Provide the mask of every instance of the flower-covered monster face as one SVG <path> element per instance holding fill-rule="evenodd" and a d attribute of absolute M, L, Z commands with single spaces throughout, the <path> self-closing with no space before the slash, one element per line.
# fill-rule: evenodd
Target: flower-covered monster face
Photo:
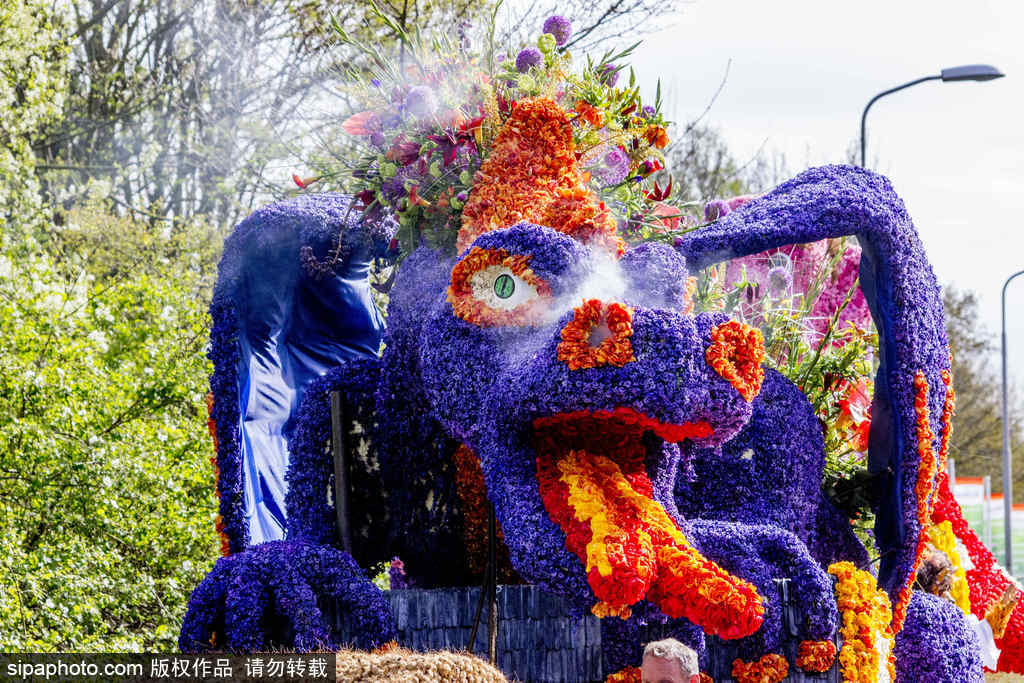
<path fill-rule="evenodd" d="M 728 439 L 746 423 L 760 386 L 762 347 L 759 334 L 718 314 L 688 314 L 685 260 L 667 247 L 648 245 L 627 253 L 621 260 L 548 227 L 524 223 L 478 236 L 451 267 L 449 280 L 422 331 L 419 362 L 432 413 L 480 458 L 485 479 L 516 568 L 525 578 L 567 595 L 601 615 L 629 615 L 631 605 L 647 598 L 671 616 L 686 616 L 712 633 L 734 638 L 755 631 L 761 620 L 761 605 L 754 589 L 705 559 L 688 543 L 671 495 L 682 441 L 689 439 L 708 447 Z"/>

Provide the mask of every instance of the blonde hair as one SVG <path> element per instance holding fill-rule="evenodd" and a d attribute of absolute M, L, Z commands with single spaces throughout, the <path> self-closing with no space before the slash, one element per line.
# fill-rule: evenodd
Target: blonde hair
<path fill-rule="evenodd" d="M 648 643 L 644 650 L 643 656 L 677 661 L 684 676 L 692 676 L 699 673 L 699 666 L 696 652 L 676 639 L 670 638 Z"/>
<path fill-rule="evenodd" d="M 395 647 L 386 651 L 370 652 L 355 650 L 342 650 L 336 654 L 336 670 L 338 682 L 434 683 L 508 683 L 501 671 L 482 659 L 464 652 L 441 651 L 426 653 L 415 652 L 404 648 Z"/>

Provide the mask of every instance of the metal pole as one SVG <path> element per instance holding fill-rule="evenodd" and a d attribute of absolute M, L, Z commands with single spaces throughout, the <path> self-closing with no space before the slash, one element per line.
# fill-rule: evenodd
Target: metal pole
<path fill-rule="evenodd" d="M 492 665 L 497 665 L 497 645 L 498 617 L 496 599 L 496 585 L 497 577 L 496 554 L 496 518 L 493 504 L 488 503 L 488 570 L 490 579 L 488 589 L 489 613 L 488 635 L 489 639 L 488 648 L 489 660 Z"/>
<path fill-rule="evenodd" d="M 862 113 L 860 142 L 861 152 L 861 168 L 866 167 L 866 117 L 871 106 L 880 98 L 920 83 L 932 80 L 939 80 L 943 77 L 940 75 L 937 75 L 920 78 L 915 80 L 882 92 L 874 96 L 867 104 Z"/>
<path fill-rule="evenodd" d="M 985 475 L 983 479 L 983 540 L 988 549 L 993 547 L 992 531 L 991 478 L 989 475 Z"/>
<path fill-rule="evenodd" d="M 1001 341 L 1002 369 L 1002 424 L 1003 428 L 1002 441 L 1002 451 L 1003 461 L 1002 465 L 1004 509 L 1005 566 L 1010 575 L 1014 574 L 1012 559 L 1012 507 L 1013 501 L 1011 452 L 1010 439 L 1010 428 L 1008 416 L 1007 350 L 1006 337 L 1006 291 L 1009 284 L 1015 277 L 1024 274 L 1023 270 L 1015 273 L 1006 280 L 1002 288 L 1001 301 L 1001 316 L 1002 320 Z"/>
<path fill-rule="evenodd" d="M 331 433 L 335 480 L 334 481 L 334 493 L 338 531 L 342 549 L 351 555 L 352 549 L 351 534 L 349 522 L 348 489 L 348 470 L 347 459 L 344 444 L 344 422 L 343 418 L 341 396 L 339 391 L 332 391 L 330 395 L 331 415 Z"/>

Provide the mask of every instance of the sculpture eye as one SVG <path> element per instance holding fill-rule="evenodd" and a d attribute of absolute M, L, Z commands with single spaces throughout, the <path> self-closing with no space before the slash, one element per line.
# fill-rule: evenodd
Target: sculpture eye
<path fill-rule="evenodd" d="M 551 290 L 547 283 L 529 268 L 530 257 L 526 255 L 510 255 L 505 249 L 488 249 L 475 247 L 453 267 L 451 283 L 448 289 L 447 300 L 452 304 L 455 315 L 468 322 L 482 326 L 519 326 L 537 324 L 542 320 L 551 298 Z"/>
<path fill-rule="evenodd" d="M 505 311 L 511 311 L 524 304 L 536 299 L 538 295 L 536 287 L 527 282 L 504 265 L 487 267 L 473 274 L 470 282 L 474 297 L 492 308 Z"/>

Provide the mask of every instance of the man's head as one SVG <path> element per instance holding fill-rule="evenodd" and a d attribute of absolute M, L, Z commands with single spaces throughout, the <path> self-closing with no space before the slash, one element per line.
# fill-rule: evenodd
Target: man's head
<path fill-rule="evenodd" d="M 695 651 L 683 644 L 677 640 L 670 638 L 649 643 L 645 648 L 643 656 L 641 671 L 643 683 L 698 683 L 700 679 L 698 661 Z"/>

